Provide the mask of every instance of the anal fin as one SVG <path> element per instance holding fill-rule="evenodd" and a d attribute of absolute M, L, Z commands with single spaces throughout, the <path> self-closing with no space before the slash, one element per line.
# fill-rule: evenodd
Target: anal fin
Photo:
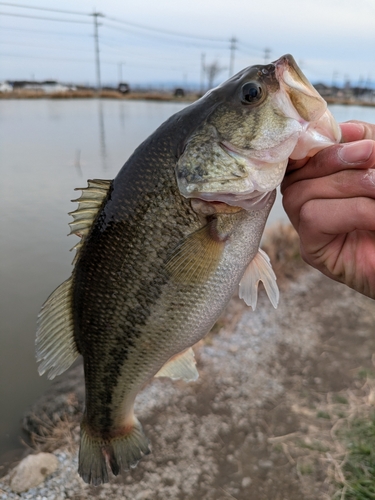
<path fill-rule="evenodd" d="M 194 352 L 192 348 L 188 348 L 188 349 L 177 355 L 171 358 L 157 373 L 154 377 L 168 377 L 173 380 L 177 380 L 181 379 L 187 382 L 196 381 L 199 376 L 196 366 Z"/>
<path fill-rule="evenodd" d="M 252 307 L 255 311 L 257 301 L 258 287 L 259 281 L 262 281 L 268 296 L 274 308 L 277 308 L 279 300 L 279 290 L 276 281 L 276 276 L 272 268 L 269 257 L 260 247 L 257 254 L 248 266 L 243 276 L 239 285 L 239 297 L 244 300 L 247 305 Z"/>

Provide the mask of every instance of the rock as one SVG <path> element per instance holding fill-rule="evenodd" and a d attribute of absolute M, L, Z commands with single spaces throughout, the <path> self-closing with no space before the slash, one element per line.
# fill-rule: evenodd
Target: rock
<path fill-rule="evenodd" d="M 148 489 L 139 493 L 136 497 L 136 500 L 150 500 L 155 497 L 154 496 L 155 492 L 152 490 Z"/>
<path fill-rule="evenodd" d="M 58 461 L 55 455 L 48 453 L 39 453 L 35 455 L 29 455 L 19 463 L 11 473 L 10 486 L 13 491 L 17 493 L 23 492 L 35 487 L 44 481 L 47 476 L 51 474 L 57 469 Z"/>
<path fill-rule="evenodd" d="M 252 483 L 252 479 L 249 477 L 244 477 L 241 484 L 242 488 L 247 488 Z"/>

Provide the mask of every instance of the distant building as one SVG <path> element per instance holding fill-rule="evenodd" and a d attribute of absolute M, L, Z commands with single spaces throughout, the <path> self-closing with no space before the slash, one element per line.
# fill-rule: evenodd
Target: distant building
<path fill-rule="evenodd" d="M 13 87 L 9 82 L 5 81 L 4 82 L 0 82 L 0 92 L 11 92 L 13 91 Z"/>
<path fill-rule="evenodd" d="M 71 90 L 76 90 L 76 87 L 70 86 L 65 85 L 53 80 L 40 81 L 42 82 L 34 81 L 16 81 L 12 82 L 13 88 L 15 90 L 21 89 L 28 90 L 38 91 L 43 92 L 48 94 L 60 92 L 65 92 Z"/>

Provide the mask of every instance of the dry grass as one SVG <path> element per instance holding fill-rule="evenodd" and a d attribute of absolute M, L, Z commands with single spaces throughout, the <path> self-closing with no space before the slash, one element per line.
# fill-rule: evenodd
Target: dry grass
<path fill-rule="evenodd" d="M 30 442 L 29 446 L 35 451 L 40 452 L 51 452 L 61 448 L 74 452 L 78 446 L 79 440 L 79 423 L 76 421 L 64 416 L 53 421 L 46 415 L 34 415 L 35 421 L 39 421 L 42 430 L 40 434 L 31 433 L 29 437 Z"/>
<path fill-rule="evenodd" d="M 300 253 L 300 246 L 299 237 L 292 225 L 279 222 L 275 224 L 266 230 L 262 244 L 262 249 L 270 256 L 271 263 L 277 277 L 279 286 L 285 286 L 288 281 L 295 280 L 302 270 L 307 269 L 307 265 L 302 260 Z"/>
<path fill-rule="evenodd" d="M 360 371 L 354 387 L 338 393 L 318 394 L 314 395 L 321 401 L 314 405 L 302 405 L 300 400 L 291 406 L 292 410 L 298 417 L 304 430 L 281 436 L 271 437 L 267 441 L 284 454 L 289 462 L 295 466 L 298 477 L 307 494 L 311 489 L 311 485 L 319 482 L 323 484 L 322 500 L 362 500 L 375 498 L 374 488 L 375 484 L 374 477 L 370 474 L 375 469 L 375 424 L 374 409 L 375 380 L 369 376 L 363 381 Z"/>

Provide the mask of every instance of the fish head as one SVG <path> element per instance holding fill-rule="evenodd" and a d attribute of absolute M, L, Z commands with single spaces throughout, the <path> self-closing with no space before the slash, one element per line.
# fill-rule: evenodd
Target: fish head
<path fill-rule="evenodd" d="M 186 140 L 183 152 L 176 165 L 176 174 L 180 193 L 187 198 L 196 198 L 209 202 L 220 202 L 250 210 L 263 208 L 269 199 L 269 194 L 282 182 L 289 158 L 296 159 L 312 156 L 325 147 L 339 142 L 341 137 L 340 128 L 327 108 L 327 104 L 306 78 L 291 55 L 286 55 L 271 64 L 253 66 L 245 69 L 205 95 L 201 103 L 210 103 L 210 113 Z"/>

